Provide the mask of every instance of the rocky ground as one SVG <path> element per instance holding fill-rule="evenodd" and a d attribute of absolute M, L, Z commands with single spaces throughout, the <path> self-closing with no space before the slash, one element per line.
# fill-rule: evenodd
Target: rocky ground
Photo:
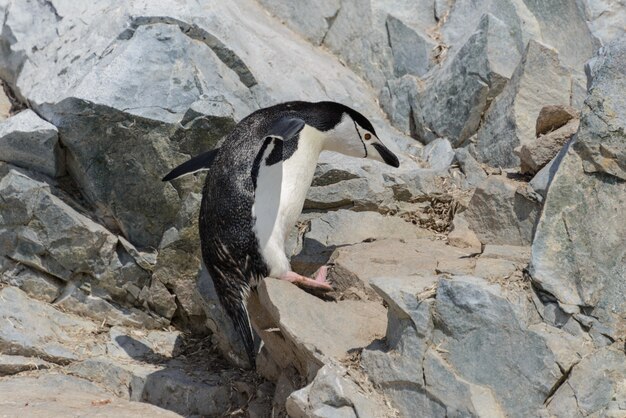
<path fill-rule="evenodd" d="M 188 1 L 158 0 L 79 2 L 64 0 L 4 0 L 0 50 L 0 73 L 5 93 L 0 95 L 0 140 L 0 416 L 146 416 L 441 417 L 626 417 L 626 135 L 626 3 L 622 0 L 429 0 L 401 1 L 327 0 L 297 4 L 286 0 Z M 315 296 L 283 281 L 267 278 L 249 302 L 253 325 L 264 343 L 254 369 L 245 369 L 239 343 L 200 262 L 197 221 L 203 174 L 162 184 L 160 177 L 190 156 L 213 147 L 242 117 L 261 106 L 295 100 L 338 100 L 370 116 L 381 138 L 401 156 L 400 169 L 330 154 L 322 156 L 301 217 L 288 240 L 293 269 L 308 274 L 329 263 L 335 292 Z"/>

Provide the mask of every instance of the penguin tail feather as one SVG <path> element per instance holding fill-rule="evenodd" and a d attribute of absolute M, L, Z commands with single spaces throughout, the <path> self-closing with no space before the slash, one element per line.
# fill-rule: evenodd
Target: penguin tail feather
<path fill-rule="evenodd" d="M 246 297 L 242 294 L 240 299 L 236 302 L 232 304 L 229 304 L 229 312 L 235 328 L 243 344 L 251 367 L 254 367 L 255 361 L 255 350 L 254 335 L 250 320 L 249 314 L 246 305 Z"/>

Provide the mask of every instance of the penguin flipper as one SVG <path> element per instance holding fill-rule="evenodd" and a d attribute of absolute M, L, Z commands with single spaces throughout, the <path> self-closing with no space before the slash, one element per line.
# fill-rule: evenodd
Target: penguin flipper
<path fill-rule="evenodd" d="M 304 128 L 305 124 L 304 120 L 294 117 L 285 116 L 281 118 L 274 122 L 267 132 L 266 137 L 280 138 L 284 141 L 288 141 L 290 139 L 294 137 Z"/>
<path fill-rule="evenodd" d="M 216 156 L 219 151 L 219 147 L 196 156 L 178 166 L 171 171 L 166 176 L 162 178 L 162 181 L 170 181 L 182 176 L 200 171 L 209 169 Z"/>

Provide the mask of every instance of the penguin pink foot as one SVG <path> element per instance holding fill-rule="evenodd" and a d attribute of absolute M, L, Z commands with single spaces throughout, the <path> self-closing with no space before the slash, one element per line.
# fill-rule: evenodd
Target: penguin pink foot
<path fill-rule="evenodd" d="M 326 281 L 326 278 L 328 270 L 327 266 L 321 266 L 315 274 L 315 278 L 309 278 L 298 274 L 292 271 L 287 272 L 280 277 L 281 280 L 285 280 L 302 287 L 326 291 L 332 291 L 333 289 L 331 285 Z"/>

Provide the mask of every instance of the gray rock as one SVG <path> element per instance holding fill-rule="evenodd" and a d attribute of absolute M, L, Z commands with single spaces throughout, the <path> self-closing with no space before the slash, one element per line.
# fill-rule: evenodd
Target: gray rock
<path fill-rule="evenodd" d="M 571 140 L 563 146 L 557 155 L 538 172 L 529 183 L 533 190 L 541 195 L 545 200 L 549 186 L 557 171 L 561 161 L 568 151 L 573 140 Z"/>
<path fill-rule="evenodd" d="M 482 250 L 482 246 L 480 241 L 474 232 L 469 227 L 467 220 L 462 215 L 456 215 L 453 221 L 453 229 L 448 235 L 448 243 L 453 246 L 459 248 L 465 248 L 475 253 L 480 253 Z"/>
<path fill-rule="evenodd" d="M 161 371 L 164 367 L 157 365 L 128 361 L 128 359 L 121 361 L 102 356 L 98 356 L 79 361 L 74 362 L 65 368 L 71 375 L 84 379 L 97 384 L 121 398 L 134 401 L 141 401 L 141 397 L 143 386 L 150 375 Z"/>
<path fill-rule="evenodd" d="M 583 122 L 574 149 L 581 156 L 585 173 L 605 173 L 622 181 L 626 180 L 626 147 L 623 136 L 619 132 L 626 124 L 626 99 L 619 93 L 626 88 L 626 70 L 623 66 L 626 62 L 626 38 L 622 38 L 600 49 L 594 58 L 590 72 L 590 79 L 589 94 L 585 102 L 586 106 L 583 113 Z"/>
<path fill-rule="evenodd" d="M 485 245 L 484 249 L 480 257 L 503 260 L 508 260 L 521 265 L 527 264 L 530 259 L 530 246 L 501 245 Z"/>
<path fill-rule="evenodd" d="M 376 282 L 374 286 L 389 305 L 389 322 L 385 348 L 367 348 L 362 355 L 362 364 L 371 380 L 379 385 L 402 415 L 410 416 L 416 407 L 428 412 L 428 416 L 533 416 L 543 406 L 543 402 L 561 376 L 553 353 L 547 347 L 543 337 L 525 328 L 516 313 L 517 308 L 505 298 L 501 289 L 482 280 L 470 277 L 456 277 L 452 280 L 440 280 L 436 290 L 436 299 L 422 298 L 416 287 L 420 283 L 416 279 L 392 282 Z"/>
<path fill-rule="evenodd" d="M 407 26 L 400 20 L 389 14 L 386 22 L 386 26 L 393 58 L 395 77 L 401 77 L 406 74 L 418 76 L 422 76 L 427 73 L 433 62 L 431 55 L 435 45 L 433 41 L 422 36 L 414 30 Z"/>
<path fill-rule="evenodd" d="M 626 405 L 624 401 L 626 397 L 626 391 L 621 383 L 626 377 L 626 364 L 624 360 L 625 354 L 622 347 L 611 346 L 599 350 L 581 360 L 578 364 L 574 366 L 568 378 L 558 389 L 547 405 L 551 416 L 559 417 L 573 417 L 596 416 L 618 417 L 626 413 Z"/>
<path fill-rule="evenodd" d="M 566 0 L 558 0 L 547 3 L 540 0 L 524 0 L 524 4 L 536 19 L 541 36 L 540 41 L 558 50 L 561 62 L 571 68 L 580 70 L 582 66 L 593 54 L 600 45 L 598 41 L 591 33 L 586 23 L 584 14 L 578 6 L 577 2 Z"/>
<path fill-rule="evenodd" d="M 524 33 L 527 29 L 523 26 L 514 1 L 506 0 L 481 0 L 477 1 L 463 0 L 454 2 L 447 18 L 441 30 L 441 32 L 444 43 L 452 48 L 460 48 L 474 31 L 485 14 L 491 14 L 507 26 L 518 50 L 522 50 L 524 43 L 523 39 L 528 39 L 528 35 Z"/>
<path fill-rule="evenodd" d="M 133 400 L 149 403 L 178 413 L 185 416 L 196 415 L 211 416 L 219 415 L 229 408 L 231 403 L 236 403 L 236 397 L 243 397 L 244 394 L 231 393 L 230 387 L 218 384 L 205 383 L 196 377 L 179 369 L 167 368 L 152 374 L 147 378 L 140 391 L 133 395 Z M 181 403 L 181 399 L 186 400 Z M 233 401 L 230 400 L 233 395 Z"/>
<path fill-rule="evenodd" d="M 423 230 L 408 222 L 398 217 L 384 216 L 376 212 L 355 212 L 341 209 L 336 211 L 328 212 L 319 217 L 312 218 L 306 224 L 295 227 L 305 230 L 298 239 L 301 244 L 292 250 L 291 265 L 295 271 L 311 273 L 328 261 L 336 248 L 361 242 L 392 238 L 401 239 L 413 239 L 430 235 L 429 231 Z"/>
<path fill-rule="evenodd" d="M 291 2 L 283 0 L 261 0 L 260 3 L 269 11 L 285 22 L 287 26 L 303 34 L 308 40 L 317 45 L 322 43 L 340 8 L 340 0 L 327 0 L 297 5 Z"/>
<path fill-rule="evenodd" d="M 182 341 L 182 334 L 178 331 L 161 331 L 153 330 L 149 331 L 130 329 L 116 326 L 109 329 L 109 334 L 110 340 L 107 344 L 107 355 L 114 357 L 126 359 L 138 359 L 143 358 L 149 355 L 156 355 L 161 357 L 170 358 L 179 354 L 181 349 Z"/>
<path fill-rule="evenodd" d="M 9 98 L 4 90 L 4 88 L 0 90 L 0 121 L 4 121 L 8 118 L 10 117 L 10 113 L 12 106 L 11 100 Z M 3 84 L 3 88 L 4 86 L 4 82 Z"/>
<path fill-rule="evenodd" d="M 417 77 L 406 75 L 402 77 L 387 80 L 385 85 L 382 87 L 379 98 L 381 108 L 383 109 L 393 126 L 402 131 L 414 137 L 418 136 L 415 128 L 415 112 L 421 112 L 418 100 L 418 96 L 423 90 L 422 84 Z M 424 129 L 420 129 L 420 139 L 425 142 L 429 142 L 437 137 L 433 133 Z"/>
<path fill-rule="evenodd" d="M 169 320 L 131 306 L 123 306 L 111 301 L 110 294 L 97 286 L 91 287 L 90 283 L 84 283 L 83 285 L 73 290 L 71 295 L 57 304 L 65 311 L 93 319 L 104 325 L 114 325 L 151 328 L 161 328 L 169 324 Z M 73 287 L 72 283 L 66 283 L 43 272 L 35 270 L 23 264 L 10 261 L 5 266 L 6 270 L 0 274 L 0 282 L 8 284 L 19 288 L 33 298 L 47 302 L 53 302 L 62 294 L 67 291 L 68 286 Z M 132 285 L 127 283 L 126 291 L 131 291 Z M 143 298 L 138 294 L 139 299 Z"/>
<path fill-rule="evenodd" d="M 623 42 L 613 44 L 604 51 L 605 56 L 594 69 L 591 92 L 584 110 L 577 140 L 580 144 L 570 147 L 560 164 L 550 186 L 532 249 L 531 274 L 536 284 L 554 295 L 562 306 L 584 306 L 587 314 L 591 312 L 595 320 L 587 325 L 614 339 L 626 330 L 624 318 L 626 306 L 620 296 L 624 291 L 626 272 L 626 232 L 624 223 L 618 220 L 617 214 L 621 212 L 626 200 L 626 185 L 621 177 L 626 163 L 623 137 L 616 133 L 626 127 L 626 116 L 619 105 L 623 100 L 615 86 L 624 78 L 625 56 L 626 47 Z M 605 156 L 602 160 L 599 153 Z"/>
<path fill-rule="evenodd" d="M 315 178 L 305 200 L 304 209 L 329 209 L 348 208 L 361 211 L 387 211 L 393 207 L 393 192 L 384 186 L 384 180 L 380 169 L 370 164 L 364 167 L 371 167 L 373 172 L 368 173 L 357 161 L 349 161 L 348 165 L 330 164 L 321 164 L 317 166 Z"/>
<path fill-rule="evenodd" d="M 470 227 L 477 235 L 483 244 L 529 245 L 532 241 L 535 227 L 540 211 L 540 205 L 534 201 L 517 192 L 519 187 L 525 185 L 502 176 L 490 176 L 476 190 L 464 215 Z"/>
<path fill-rule="evenodd" d="M 510 27 L 520 49 L 531 39 L 541 42 L 563 52 L 563 62 L 571 68 L 580 69 L 582 65 L 593 53 L 599 44 L 586 25 L 584 13 L 578 6 L 577 2 L 557 1 L 547 4 L 537 0 L 482 0 L 478 1 L 463 0 L 455 2 L 441 30 L 445 43 L 453 48 L 460 46 L 473 30 L 481 16 L 485 13 L 491 13 Z"/>
<path fill-rule="evenodd" d="M 438 138 L 427 145 L 422 151 L 422 158 L 426 160 L 430 164 L 430 168 L 438 172 L 446 172 L 454 160 L 455 156 L 455 152 L 447 139 L 443 138 Z"/>
<path fill-rule="evenodd" d="M 294 367 L 307 381 L 311 381 L 317 372 L 329 358 L 340 359 L 346 356 L 348 351 L 369 345 L 372 341 L 383 336 L 385 332 L 384 309 L 380 302 L 345 300 L 329 303 L 309 294 L 288 282 L 267 277 L 258 287 L 258 301 L 253 294 L 248 306 L 252 323 L 274 361 L 283 370 L 290 366 Z"/>
<path fill-rule="evenodd" d="M 15 355 L 6 355 L 0 354 L 0 376 L 11 375 L 31 370 L 41 370 L 50 368 L 52 364 L 38 358 Z"/>
<path fill-rule="evenodd" d="M 524 174 L 535 174 L 553 159 L 563 147 L 578 131 L 579 123 L 578 119 L 575 119 L 554 131 L 540 136 L 534 141 L 528 143 L 514 149 L 514 151 L 520 159 L 520 171 Z"/>
<path fill-rule="evenodd" d="M 367 242 L 337 249 L 331 260 L 335 266 L 346 270 L 357 276 L 361 281 L 368 283 L 370 279 L 378 277 L 407 277 L 419 275 L 424 276 L 432 276 L 439 273 L 460 274 L 472 274 L 476 260 L 471 257 L 472 250 L 448 246 L 443 240 L 423 239 L 401 240 L 386 239 L 369 243 Z"/>
<path fill-rule="evenodd" d="M 599 39 L 603 45 L 609 44 L 610 42 L 619 38 L 626 33 L 626 4 L 621 0 L 616 1 L 612 0 L 588 0 L 583 3 L 588 25 L 593 35 Z"/>
<path fill-rule="evenodd" d="M 434 343 L 439 338 L 449 339 L 443 348 L 450 351 L 447 357 L 450 364 L 468 380 L 490 387 L 506 412 L 516 416 L 528 416 L 539 407 L 561 375 L 552 355 L 541 338 L 533 332 L 521 330 L 516 316 L 507 301 L 492 288 L 485 288 L 471 282 L 455 281 L 442 281 L 438 287 L 435 308 L 442 321 L 441 329 L 446 330 L 448 335 L 441 334 L 434 336 Z M 516 396 L 523 393 L 525 400 L 521 402 Z M 498 341 L 507 341 L 506 345 L 497 344 Z M 463 343 L 457 345 L 455 340 Z M 507 386 L 501 382 L 508 382 Z M 512 387 L 519 388 L 512 391 Z"/>
<path fill-rule="evenodd" d="M 128 254 L 116 236 L 100 225 L 83 215 L 53 194 L 53 189 L 47 184 L 30 178 L 19 170 L 8 166 L 0 166 L 0 196 L 3 201 L 3 212 L 0 218 L 0 232 L 3 236 L 3 244 L 0 248 L 1 255 L 62 280 L 70 286 L 78 287 L 83 282 L 90 282 L 94 293 L 99 289 L 105 289 L 111 297 L 123 303 L 136 303 L 136 295 L 129 291 L 130 284 L 141 289 L 149 276 L 149 272 L 140 267 L 132 256 Z"/>
<path fill-rule="evenodd" d="M 81 378 L 60 374 L 54 374 L 50 373 L 33 376 L 19 376 L 8 379 L 0 380 L 0 390 L 3 395 L 0 405 L 5 415 L 12 416 L 21 416 L 25 414 L 32 417 L 60 417 L 67 416 L 68 410 L 79 416 L 94 416 L 105 417 L 110 416 L 143 417 L 148 416 L 170 418 L 180 417 L 180 415 L 146 403 L 132 402 L 118 398 L 95 384 Z"/>
<path fill-rule="evenodd" d="M 57 177 L 65 174 L 65 156 L 60 146 L 58 138 L 58 132 L 55 126 L 43 120 L 30 109 L 26 109 L 0 124 L 0 160 L 37 171 L 52 177 Z"/>
<path fill-rule="evenodd" d="M 499 96 L 494 101 L 486 113 L 477 138 L 476 148 L 478 159 L 493 166 L 513 167 L 520 162 L 513 152 L 513 148 L 533 141 L 535 137 L 535 122 L 543 106 L 550 104 L 570 105 L 571 76 L 569 72 L 561 66 L 557 52 L 535 41 L 530 41 L 520 63 L 510 81 Z"/>
<path fill-rule="evenodd" d="M 351 68 L 370 82 L 376 90 L 380 89 L 386 80 L 393 73 L 392 62 L 393 64 L 392 54 L 384 24 L 377 25 L 375 12 L 369 4 L 364 4 L 358 0 L 343 1 L 322 43 L 344 61 Z"/>
<path fill-rule="evenodd" d="M 390 417 L 394 416 L 381 397 L 373 393 L 367 393 L 351 380 L 346 369 L 339 365 L 330 363 L 326 365 L 319 370 L 314 380 L 307 386 L 293 393 L 287 398 L 286 407 L 289 416 L 296 418 L 321 417 L 331 418 L 336 417 L 361 417 L 365 418 L 384 417 Z"/>
<path fill-rule="evenodd" d="M 83 338 L 96 331 L 96 326 L 85 320 L 56 310 L 47 304 L 30 299 L 20 290 L 13 287 L 6 287 L 0 291 L 0 298 L 2 302 L 0 306 L 0 347 L 3 353 L 11 355 L 34 356 L 52 362 L 65 363 L 90 354 L 94 351 L 93 344 Z"/>
<path fill-rule="evenodd" d="M 468 150 L 467 148 L 458 148 L 455 152 L 455 157 L 460 166 L 461 169 L 465 175 L 466 180 L 469 187 L 476 187 L 486 179 L 487 175 L 482 167 L 480 163 L 478 163 Z"/>
<path fill-rule="evenodd" d="M 413 114 L 418 138 L 426 142 L 430 142 L 430 131 L 437 136 L 449 138 L 453 146 L 458 147 L 474 134 L 478 128 L 483 114 L 491 102 L 501 91 L 511 77 L 515 68 L 521 57 L 520 48 L 512 34 L 510 27 L 493 15 L 487 14 L 480 19 L 474 32 L 463 46 L 441 71 L 435 74 L 418 99 L 419 107 Z"/>

